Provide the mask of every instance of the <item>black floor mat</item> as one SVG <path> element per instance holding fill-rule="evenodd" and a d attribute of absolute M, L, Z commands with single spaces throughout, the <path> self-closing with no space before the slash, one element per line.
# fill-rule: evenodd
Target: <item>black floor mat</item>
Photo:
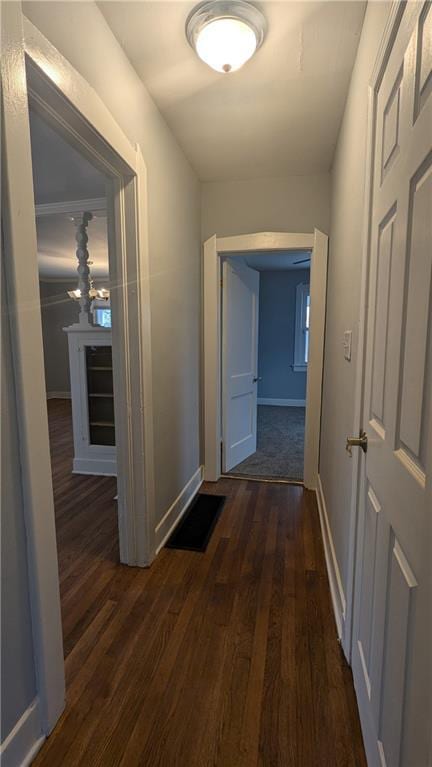
<path fill-rule="evenodd" d="M 196 551 L 205 551 L 216 523 L 221 512 L 225 501 L 225 496 L 202 494 L 198 495 L 185 515 L 176 527 L 165 545 L 169 548 L 182 549 Z"/>

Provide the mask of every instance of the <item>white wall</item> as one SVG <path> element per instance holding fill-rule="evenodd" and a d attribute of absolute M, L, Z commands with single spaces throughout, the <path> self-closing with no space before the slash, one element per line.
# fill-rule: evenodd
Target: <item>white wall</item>
<path fill-rule="evenodd" d="M 40 292 L 44 356 L 45 378 L 47 393 L 56 392 L 70 392 L 70 382 L 68 340 L 63 328 L 78 321 L 79 309 L 78 303 L 70 299 L 67 295 L 67 291 L 75 288 L 75 284 L 70 282 L 51 282 L 39 281 Z"/>
<path fill-rule="evenodd" d="M 202 239 L 205 240 L 214 234 L 221 236 L 267 231 L 292 232 L 313 232 L 314 226 L 328 234 L 330 221 L 330 173 L 314 176 L 295 176 L 284 178 L 271 178 L 242 181 L 218 182 L 206 182 L 202 184 Z"/>
<path fill-rule="evenodd" d="M 343 586 L 346 596 L 351 493 L 353 486 L 350 460 L 345 450 L 346 437 L 353 432 L 354 393 L 356 374 L 356 359 L 359 325 L 360 287 L 363 228 L 368 85 L 391 4 L 378 2 L 368 5 L 333 165 L 327 310 L 320 464 L 320 473 L 328 515 Z M 343 332 L 351 328 L 353 332 L 352 362 L 345 362 L 343 352 Z"/>
<path fill-rule="evenodd" d="M 289 270 L 260 271 L 259 301 L 258 384 L 258 401 L 262 398 L 270 400 L 290 400 L 304 401 L 306 397 L 306 388 L 307 376 L 306 372 L 294 371 L 293 367 L 295 359 L 295 338 L 297 287 L 302 283 L 310 285 L 310 269 L 291 269 Z"/>
<path fill-rule="evenodd" d="M 97 91 L 131 142 L 140 144 L 148 170 L 150 273 L 155 435 L 156 515 L 159 520 L 199 466 L 199 358 L 200 314 L 200 189 L 196 176 L 162 117 L 95 4 L 89 3 L 28 2 L 23 5 L 26 15 Z"/>

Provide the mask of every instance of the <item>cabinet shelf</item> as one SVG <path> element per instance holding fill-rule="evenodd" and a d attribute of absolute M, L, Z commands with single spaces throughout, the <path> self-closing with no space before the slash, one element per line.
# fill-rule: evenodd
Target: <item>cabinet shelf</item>
<path fill-rule="evenodd" d="M 96 398 L 111 398 L 111 400 L 114 396 L 114 394 L 112 393 L 104 393 L 90 392 L 89 395 L 89 397 Z"/>
<path fill-rule="evenodd" d="M 117 470 L 116 459 L 112 348 L 110 331 L 95 327 L 89 331 L 85 325 L 81 331 L 76 331 L 75 324 L 71 333 L 68 327 L 69 360 L 71 376 L 71 386 L 74 434 L 74 450 L 73 471 L 77 473 L 104 475 L 115 475 Z"/>
<path fill-rule="evenodd" d="M 112 350 L 110 345 L 88 346 L 86 352 L 87 379 L 89 442 L 91 446 L 115 447 L 114 399 L 113 388 Z"/>

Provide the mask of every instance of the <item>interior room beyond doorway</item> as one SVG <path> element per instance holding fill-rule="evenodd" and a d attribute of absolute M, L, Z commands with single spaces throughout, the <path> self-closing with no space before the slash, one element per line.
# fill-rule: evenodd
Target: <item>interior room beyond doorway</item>
<path fill-rule="evenodd" d="M 247 269 L 257 274 L 257 317 L 251 312 L 252 323 L 257 321 L 257 338 L 251 338 L 252 348 L 256 343 L 255 361 L 251 364 L 255 371 L 249 406 L 257 412 L 249 412 L 251 430 L 256 430 L 256 442 L 245 458 L 227 469 L 228 474 L 271 479 L 281 479 L 302 482 L 304 474 L 304 456 L 307 370 L 309 347 L 310 276 L 311 251 L 303 251 L 255 253 L 228 259 L 228 263 L 236 269 L 237 276 L 228 275 L 229 285 L 225 286 L 222 301 L 231 302 L 235 300 L 236 288 L 232 280 L 242 280 L 240 263 L 247 282 Z M 236 343 L 239 330 L 232 327 L 233 312 L 227 306 L 223 316 L 228 325 L 223 331 L 225 349 Z M 239 371 L 233 370 L 240 361 L 236 354 L 228 360 L 225 353 L 225 365 L 234 367 L 223 376 L 224 384 L 229 388 Z M 238 418 L 240 412 L 228 404 L 229 417 Z M 243 405 L 243 416 L 248 418 L 246 407 Z M 232 435 L 229 423 L 226 430 Z"/>
<path fill-rule="evenodd" d="M 117 509 L 117 475 L 114 406 L 109 259 L 106 193 L 109 180 L 31 108 L 30 119 L 37 239 L 40 304 L 55 516 L 65 659 L 69 653 L 71 636 L 86 619 L 85 612 L 74 603 L 77 584 L 76 575 L 79 568 L 91 575 L 97 562 L 104 561 L 111 566 L 119 561 L 119 543 Z"/>

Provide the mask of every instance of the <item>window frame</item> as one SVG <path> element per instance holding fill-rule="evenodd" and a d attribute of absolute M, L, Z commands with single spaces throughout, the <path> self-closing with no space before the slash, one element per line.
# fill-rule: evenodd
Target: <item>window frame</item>
<path fill-rule="evenodd" d="M 110 300 L 96 298 L 92 300 L 91 311 L 92 311 L 94 324 L 99 327 L 110 330 L 112 329 L 111 316 L 110 317 L 110 325 L 103 325 L 98 322 L 98 316 L 97 311 L 103 311 L 108 310 L 111 312 Z"/>
<path fill-rule="evenodd" d="M 294 358 L 293 371 L 306 373 L 308 369 L 308 362 L 305 362 L 305 356 L 306 320 L 307 296 L 310 302 L 310 283 L 305 283 L 301 282 L 296 287 L 295 323 Z"/>

